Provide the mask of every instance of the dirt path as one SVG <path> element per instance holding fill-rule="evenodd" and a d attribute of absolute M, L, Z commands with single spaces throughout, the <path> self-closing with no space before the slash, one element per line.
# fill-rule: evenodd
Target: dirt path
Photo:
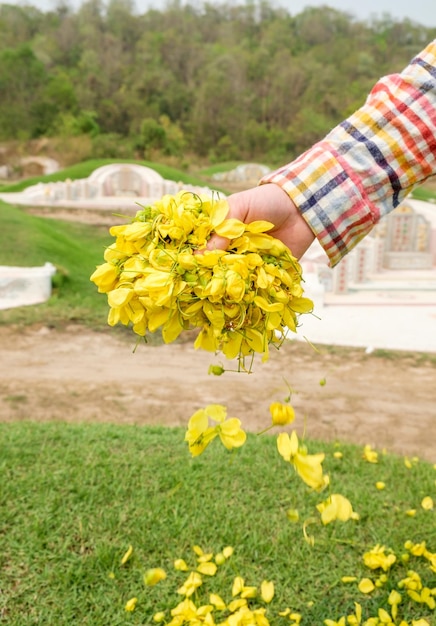
<path fill-rule="evenodd" d="M 60 332 L 43 327 L 23 330 L 0 326 L 0 421 L 24 420 L 59 420 L 67 422 L 112 422 L 130 424 L 150 424 L 185 425 L 190 415 L 198 408 L 213 402 L 226 404 L 230 416 L 239 416 L 247 430 L 259 431 L 269 424 L 269 404 L 288 395 L 287 381 L 294 391 L 292 400 L 297 414 L 296 427 L 301 433 L 305 422 L 308 437 L 367 444 L 401 454 L 415 455 L 436 463 L 436 364 L 415 355 L 395 355 L 389 359 L 366 354 L 361 350 L 338 349 L 334 352 L 323 350 L 318 354 L 306 343 L 292 342 L 273 352 L 268 363 L 256 362 L 253 374 L 229 372 L 220 377 L 207 375 L 209 364 L 221 362 L 212 355 L 194 350 L 190 343 L 162 346 L 141 345 L 133 354 L 134 336 L 119 337 L 112 333 L 95 333 L 74 325 Z M 325 377 L 326 385 L 319 384 Z"/>

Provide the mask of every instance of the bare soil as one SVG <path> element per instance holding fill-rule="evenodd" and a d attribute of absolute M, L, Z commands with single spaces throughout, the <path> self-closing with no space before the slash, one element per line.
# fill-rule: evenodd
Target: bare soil
<path fill-rule="evenodd" d="M 259 432 L 269 424 L 269 406 L 271 402 L 284 400 L 292 387 L 292 401 L 297 413 L 295 427 L 310 438 L 372 445 L 377 448 L 436 462 L 436 358 L 429 356 L 405 353 L 367 354 L 359 349 L 317 347 L 319 351 L 304 342 L 294 341 L 284 344 L 279 351 L 273 350 L 268 362 L 255 361 L 253 374 L 226 371 L 221 377 L 208 375 L 208 365 L 220 363 L 230 369 L 236 365 L 208 353 L 195 351 L 191 341 L 169 345 L 140 345 L 134 352 L 134 336 L 112 332 L 97 333 L 79 326 L 72 326 L 59 330 L 43 327 L 23 328 L 0 326 L 0 421 L 29 420 L 70 422 L 106 422 L 122 424 L 184 426 L 194 411 L 210 403 L 220 403 L 227 406 L 229 416 L 239 417 L 248 431 Z"/>

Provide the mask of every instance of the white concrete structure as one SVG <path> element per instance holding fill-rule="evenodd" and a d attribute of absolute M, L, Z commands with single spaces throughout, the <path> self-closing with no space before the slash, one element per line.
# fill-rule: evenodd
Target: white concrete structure
<path fill-rule="evenodd" d="M 52 291 L 51 278 L 56 273 L 56 269 L 51 263 L 47 263 L 43 266 L 39 267 L 22 267 L 0 266 L 0 309 L 6 309 L 36 304 L 41 303 L 49 299 Z"/>
<path fill-rule="evenodd" d="M 137 164 L 125 164 L 121 163 L 107 165 L 97 169 L 86 179 L 68 180 L 50 183 L 41 183 L 27 188 L 21 193 L 0 193 L 0 199 L 11 204 L 36 207 L 73 208 L 107 211 L 122 210 L 131 214 L 139 210 L 137 205 L 150 204 L 158 200 L 165 194 L 175 194 L 181 189 L 186 189 L 198 193 L 217 193 L 206 187 L 200 187 L 165 179 L 153 169 Z"/>

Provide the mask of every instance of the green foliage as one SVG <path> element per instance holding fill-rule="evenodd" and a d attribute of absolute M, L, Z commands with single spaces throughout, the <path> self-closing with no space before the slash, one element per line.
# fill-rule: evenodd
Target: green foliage
<path fill-rule="evenodd" d="M 0 5 L 0 140 L 59 135 L 70 137 L 82 133 L 124 137 L 153 159 L 157 149 L 161 154 L 182 157 L 187 152 L 210 157 L 215 162 L 231 159 L 281 162 L 300 153 L 363 102 L 371 86 L 383 74 L 399 71 L 436 33 L 434 29 L 408 21 L 396 21 L 388 16 L 361 23 L 348 14 L 326 7 L 311 7 L 294 16 L 266 1 L 215 5 L 171 2 L 162 10 L 150 9 L 137 15 L 132 0 L 111 0 L 107 5 L 95 0 L 84 3 L 76 12 L 63 4 L 46 14 L 31 7 Z"/>
<path fill-rule="evenodd" d="M 145 156 L 150 154 L 152 150 L 160 149 L 163 150 L 166 142 L 166 132 L 163 126 L 152 118 L 147 118 L 142 121 L 140 129 L 140 135 L 136 145 L 137 148 L 141 148 Z"/>
<path fill-rule="evenodd" d="M 187 574 L 174 571 L 173 560 L 180 557 L 193 564 L 192 546 L 197 544 L 207 551 L 217 552 L 229 544 L 235 551 L 222 573 L 207 582 L 208 587 L 229 601 L 233 576 L 242 575 L 248 585 L 273 579 L 277 595 L 268 610 L 270 615 L 288 606 L 303 614 L 303 624 L 321 625 L 326 617 L 337 619 L 339 615 L 354 611 L 354 600 L 360 601 L 365 615 L 386 604 L 391 583 L 367 597 L 340 582 L 342 575 L 373 576 L 362 564 L 362 554 L 379 543 L 402 555 L 405 541 L 427 541 L 427 549 L 435 551 L 434 513 L 419 508 L 422 497 L 434 492 L 434 470 L 429 463 L 420 462 L 408 470 L 400 458 L 384 454 L 376 466 L 363 461 L 359 447 L 342 445 L 342 460 L 332 458 L 337 445 L 323 445 L 327 468 L 337 489 L 351 499 L 361 521 L 309 527 L 316 540 L 312 548 L 303 539 L 301 523 L 289 523 L 285 511 L 298 507 L 302 521 L 311 515 L 320 496 L 309 491 L 278 456 L 274 437 L 250 435 L 246 445 L 235 454 L 229 454 L 216 442 L 198 459 L 190 459 L 181 429 L 93 424 L 76 425 L 26 422 L 1 424 L 0 566 L 2 581 L 0 612 L 11 626 L 90 624 L 151 624 L 153 612 L 174 606 L 181 600 L 174 591 L 185 579 Z M 169 578 L 153 588 L 145 588 L 141 577 L 150 567 L 164 567 Z M 425 605 L 413 605 L 406 597 L 399 610 L 409 620 L 420 615 L 432 619 Z M 419 569 L 414 559 L 408 565 L 396 564 L 392 578 L 399 580 L 410 568 Z M 133 595 L 139 599 L 135 612 L 127 615 L 123 606 Z M 434 575 L 422 566 L 420 571 L 429 586 L 434 586 Z M 123 567 L 120 560 L 130 544 L 134 555 Z M 387 489 L 379 492 L 374 486 L 375 480 L 385 480 Z M 415 518 L 405 515 L 405 509 L 418 508 Z M 25 389 L 22 396 L 5 400 L 26 403 Z M 273 623 L 287 625 L 290 618 L 278 618 Z M 311 450 L 320 446 L 312 441 Z"/>

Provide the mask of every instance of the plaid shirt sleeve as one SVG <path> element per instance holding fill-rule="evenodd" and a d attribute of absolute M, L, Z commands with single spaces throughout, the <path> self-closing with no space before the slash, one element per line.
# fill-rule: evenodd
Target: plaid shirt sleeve
<path fill-rule="evenodd" d="M 370 93 L 364 106 L 332 130 L 325 138 L 295 160 L 262 178 L 259 184 L 272 183 L 280 185 L 289 195 L 320 242 L 329 257 L 331 266 L 335 265 L 368 233 L 381 217 L 393 210 L 415 186 L 436 173 L 436 40 L 433 40 L 401 73 L 381 78 Z"/>

